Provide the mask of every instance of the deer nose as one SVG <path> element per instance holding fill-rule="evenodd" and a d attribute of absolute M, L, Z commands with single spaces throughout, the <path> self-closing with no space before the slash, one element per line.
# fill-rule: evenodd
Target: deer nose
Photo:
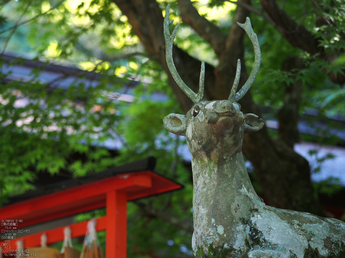
<path fill-rule="evenodd" d="M 221 114 L 222 113 L 228 113 L 228 112 L 232 114 L 235 114 L 236 113 L 236 109 L 233 104 L 229 101 L 227 100 L 223 100 L 225 101 L 220 101 L 216 108 L 215 109 L 216 112 Z"/>
<path fill-rule="evenodd" d="M 207 111 L 206 114 L 206 122 L 209 124 L 216 124 L 219 118 L 219 117 L 215 112 L 211 111 Z"/>

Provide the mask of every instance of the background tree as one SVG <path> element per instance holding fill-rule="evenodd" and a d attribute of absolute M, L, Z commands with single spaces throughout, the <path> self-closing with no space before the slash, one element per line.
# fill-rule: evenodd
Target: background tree
<path fill-rule="evenodd" d="M 171 112 L 188 111 L 192 103 L 176 85 L 168 71 L 165 61 L 165 47 L 163 33 L 163 16 L 166 4 L 170 2 L 176 23 L 183 21 L 175 42 L 174 53 L 175 64 L 183 80 L 197 93 L 200 59 L 206 60 L 205 97 L 210 100 L 227 98 L 235 75 L 237 59 L 242 59 L 241 83 L 245 82 L 253 64 L 253 52 L 251 44 L 237 24 L 249 16 L 260 41 L 262 53 L 262 66 L 252 90 L 241 101 L 243 111 L 277 119 L 279 126 L 277 134 L 265 128 L 256 133 L 245 136 L 243 153 L 255 168 L 252 174 L 269 204 L 278 207 L 310 212 L 320 215 L 325 215 L 315 196 L 310 177 L 311 170 L 308 161 L 293 150 L 294 144 L 306 137 L 299 134 L 297 126 L 301 112 L 309 108 L 319 109 L 321 115 L 342 111 L 344 107 L 342 102 L 344 78 L 344 7 L 340 2 L 328 0 L 300 1 L 250 0 L 234 1 L 212 0 L 208 1 L 102 0 L 76 1 L 18 1 L 4 1 L 1 6 L 0 33 L 2 44 L 2 54 L 9 50 L 31 54 L 47 63 L 58 58 L 66 64 L 77 63 L 81 69 L 102 74 L 97 87 L 89 87 L 77 81 L 66 90 L 55 84 L 43 84 L 36 80 L 41 70 L 36 69 L 32 80 L 24 82 L 8 81 L 8 75 L 4 71 L 0 88 L 1 104 L 0 150 L 2 158 L 0 184 L 3 198 L 26 190 L 45 173 L 80 176 L 93 171 L 100 171 L 109 166 L 124 163 L 150 155 L 158 157 L 157 171 L 186 185 L 185 190 L 169 195 L 138 202 L 129 206 L 129 257 L 143 257 L 154 254 L 169 258 L 176 254 L 190 256 L 191 211 L 192 185 L 190 173 L 178 153 L 185 140 L 169 135 L 162 125 L 162 118 Z M 108 96 L 114 90 L 133 93 L 137 98 L 129 105 L 112 101 Z M 113 151 L 93 146 L 110 139 L 120 140 L 123 144 L 116 159 L 112 158 Z M 150 97 L 155 91 L 166 95 L 165 101 L 151 101 Z M 28 100 L 24 107 L 17 106 L 20 99 Z M 133 79 L 141 81 L 135 88 L 130 86 Z"/>

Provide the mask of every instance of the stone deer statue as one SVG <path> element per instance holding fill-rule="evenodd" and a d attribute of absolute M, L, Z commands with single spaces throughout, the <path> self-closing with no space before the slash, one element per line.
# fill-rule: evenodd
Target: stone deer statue
<path fill-rule="evenodd" d="M 185 115 L 177 114 L 170 114 L 164 118 L 164 126 L 172 133 L 185 136 L 192 156 L 192 166 L 194 187 L 193 194 L 193 215 L 194 231 L 192 239 L 192 248 L 196 257 L 270 257 L 274 258 L 287 257 L 345 257 L 345 223 L 335 219 L 323 218 L 307 213 L 274 208 L 266 205 L 258 196 L 254 190 L 247 172 L 242 153 L 243 134 L 257 131 L 263 127 L 265 121 L 253 114 L 243 114 L 237 101 L 241 99 L 251 86 L 258 72 L 261 60 L 259 42 L 248 17 L 244 24 L 237 23 L 246 31 L 254 46 L 255 56 L 255 65 L 247 81 L 237 93 L 240 76 L 240 60 L 238 60 L 237 71 L 230 95 L 227 100 L 207 101 L 203 99 L 204 83 L 204 63 L 202 63 L 200 79 L 199 92 L 195 93 L 184 83 L 179 75 L 173 62 L 173 42 L 177 31 L 177 27 L 170 33 L 169 7 L 168 5 L 164 22 L 164 33 L 166 44 L 166 61 L 173 78 L 186 95 L 194 102 L 194 106 Z"/>

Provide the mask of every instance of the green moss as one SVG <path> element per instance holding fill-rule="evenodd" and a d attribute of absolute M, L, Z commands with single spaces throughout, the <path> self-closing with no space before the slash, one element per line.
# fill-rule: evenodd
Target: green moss
<path fill-rule="evenodd" d="M 318 249 L 316 247 L 315 249 L 311 248 L 311 246 L 309 245 L 304 254 L 304 258 L 315 258 L 320 257 Z"/>
<path fill-rule="evenodd" d="M 250 223 L 250 219 L 248 218 L 243 218 L 243 217 L 239 219 L 242 224 L 247 225 Z"/>
<path fill-rule="evenodd" d="M 235 249 L 233 248 L 226 248 L 223 246 L 219 247 L 215 247 L 212 245 L 207 246 L 208 250 L 207 255 L 204 251 L 203 248 L 199 246 L 195 255 L 196 258 L 226 258 L 233 257 L 233 256 Z"/>
<path fill-rule="evenodd" d="M 248 239 L 247 237 L 245 240 L 245 243 L 246 247 L 249 251 L 251 249 L 251 245 L 249 240 Z"/>
<path fill-rule="evenodd" d="M 329 257 L 334 257 L 341 258 L 345 257 L 345 249 L 341 250 L 336 256 L 331 256 Z"/>
<path fill-rule="evenodd" d="M 241 223 L 247 226 L 249 226 L 249 239 L 246 238 L 245 243 L 247 248 L 250 249 L 254 246 L 259 245 L 257 246 L 261 246 L 266 242 L 263 235 L 252 223 L 249 219 L 244 218 L 240 218 Z M 255 210 L 254 208 L 253 210 Z"/>
<path fill-rule="evenodd" d="M 252 209 L 250 209 L 250 212 L 253 214 L 257 213 L 260 211 L 256 208 Z"/>
<path fill-rule="evenodd" d="M 335 244 L 334 244 L 332 253 L 329 256 L 329 258 L 344 258 L 345 256 L 345 245 L 341 243 L 337 243 Z"/>
<path fill-rule="evenodd" d="M 206 256 L 202 247 L 198 247 L 197 251 L 195 255 L 196 258 L 205 258 Z"/>

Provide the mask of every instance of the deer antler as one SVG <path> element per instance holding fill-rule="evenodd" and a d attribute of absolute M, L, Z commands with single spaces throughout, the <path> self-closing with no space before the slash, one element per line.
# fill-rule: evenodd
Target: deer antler
<path fill-rule="evenodd" d="M 229 96 L 228 100 L 233 101 L 234 98 L 239 84 L 240 79 L 241 67 L 241 63 L 240 59 L 238 59 L 237 64 L 236 74 L 231 91 L 230 95 Z"/>
<path fill-rule="evenodd" d="M 252 70 L 248 79 L 239 91 L 235 94 L 236 91 L 239 83 L 240 73 L 241 69 L 240 68 L 240 60 L 238 60 L 236 74 L 234 82 L 229 98 L 230 101 L 234 101 L 236 102 L 242 98 L 245 95 L 252 85 L 258 73 L 260 67 L 261 61 L 261 55 L 259 43 L 257 37 L 252 28 L 251 23 L 249 17 L 248 18 L 247 16 L 245 24 L 238 23 L 238 25 L 244 29 L 252 42 L 254 47 L 255 57 L 254 66 Z"/>
<path fill-rule="evenodd" d="M 183 91 L 194 103 L 199 102 L 203 98 L 204 90 L 205 65 L 202 60 L 201 68 L 199 84 L 199 91 L 197 94 L 190 89 L 183 81 L 178 72 L 174 64 L 173 59 L 173 44 L 176 33 L 178 28 L 178 24 L 175 28 L 172 34 L 170 33 L 169 26 L 173 21 L 169 20 L 170 5 L 167 5 L 166 12 L 164 20 L 164 34 L 166 46 L 166 60 L 168 68 L 171 74 L 175 81 L 178 85 Z"/>

